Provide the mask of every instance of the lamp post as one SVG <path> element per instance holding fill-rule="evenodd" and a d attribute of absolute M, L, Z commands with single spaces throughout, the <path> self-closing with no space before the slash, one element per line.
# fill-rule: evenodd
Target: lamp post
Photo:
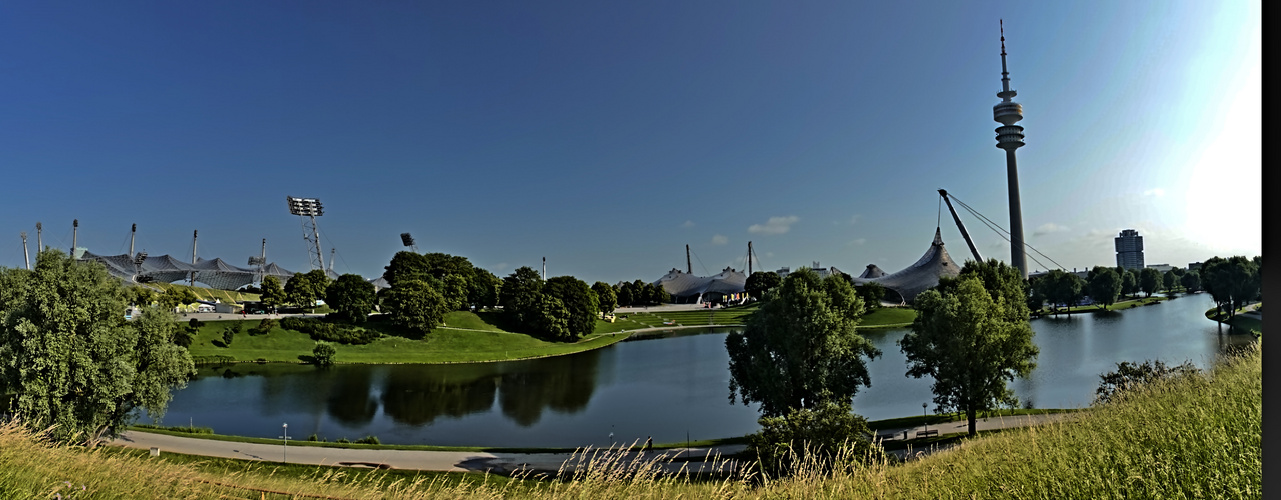
<path fill-rule="evenodd" d="M 929 403 L 922 403 L 923 411 L 923 417 L 928 418 L 927 410 L 928 404 Z M 924 426 L 926 431 L 928 431 L 928 422 L 926 419 Z"/>
<path fill-rule="evenodd" d="M 287 431 L 287 423 L 284 423 L 282 427 L 283 427 L 283 434 L 281 437 L 284 441 L 283 449 L 284 451 L 284 458 L 283 462 L 287 464 L 287 442 L 289 438 Z"/>

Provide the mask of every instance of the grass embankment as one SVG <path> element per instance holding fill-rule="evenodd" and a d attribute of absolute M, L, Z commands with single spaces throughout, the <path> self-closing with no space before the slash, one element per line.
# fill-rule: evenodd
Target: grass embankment
<path fill-rule="evenodd" d="M 625 339 L 627 335 L 616 335 L 640 329 L 741 324 L 757 307 L 742 307 L 702 311 L 643 312 L 618 314 L 614 323 L 598 320 L 593 334 L 573 343 L 549 342 L 524 334 L 509 331 L 499 313 L 458 311 L 447 314 L 443 325 L 422 338 L 407 338 L 385 323 L 374 318 L 362 327 L 384 332 L 384 337 L 367 345 L 337 345 L 337 363 L 457 363 L 514 360 L 569 354 L 606 346 Z M 265 317 L 253 315 L 241 320 L 207 321 L 188 350 L 199 360 L 230 362 L 302 362 L 309 359 L 315 342 L 307 334 L 275 327 L 265 335 L 251 335 L 247 332 Z M 241 333 L 235 336 L 230 346 L 223 344 L 222 329 L 237 322 L 242 324 Z"/>
<path fill-rule="evenodd" d="M 567 354 L 602 347 L 622 340 L 625 336 L 593 334 L 573 343 L 548 342 L 528 335 L 505 332 L 472 313 L 454 312 L 446 316 L 446 328 L 437 328 L 422 338 L 416 339 L 388 334 L 370 344 L 360 345 L 337 344 L 336 363 L 453 363 L 515 360 Z M 230 357 L 236 361 L 301 362 L 309 359 L 315 342 L 306 333 L 274 327 L 265 335 L 250 335 L 247 330 L 258 325 L 260 317 L 243 321 L 242 332 L 234 337 L 230 347 L 223 347 L 222 330 L 235 321 L 208 321 L 199 331 L 189 350 L 195 358 Z M 390 328 L 383 323 L 371 321 L 365 327 L 374 329 Z"/>
<path fill-rule="evenodd" d="M 1225 311 L 1220 314 L 1215 308 L 1208 309 L 1205 313 L 1206 318 L 1213 321 L 1224 323 L 1232 327 L 1245 332 L 1254 331 L 1263 332 L 1262 319 L 1258 317 L 1241 315 L 1246 311 L 1254 309 L 1253 303 L 1237 310 L 1235 316 L 1230 315 Z M 1259 303 L 1259 309 L 1263 305 Z"/>
<path fill-rule="evenodd" d="M 162 292 L 172 289 L 189 289 L 201 300 L 212 301 L 216 300 L 225 303 L 233 304 L 244 301 L 251 301 L 256 302 L 260 300 L 260 294 L 246 293 L 235 291 L 222 290 L 204 287 L 196 287 L 173 283 L 162 283 L 156 282 L 143 285 Z"/>
<path fill-rule="evenodd" d="M 346 498 L 711 498 L 1193 498 L 1261 498 L 1262 356 L 1257 348 L 1215 367 L 1209 374 L 1160 382 L 1108 405 L 1090 409 L 1071 422 L 1011 430 L 963 441 L 955 448 L 898 465 L 883 463 L 829 473 L 810 472 L 790 479 L 757 481 L 741 478 L 696 482 L 682 476 L 656 476 L 642 466 L 622 470 L 598 467 L 560 483 L 463 475 L 374 471 L 186 457 L 166 453 L 155 459 L 139 453 L 41 445 L 30 433 L 12 426 L 0 426 L 0 498 L 52 497 L 135 498 L 283 498 L 313 495 Z"/>

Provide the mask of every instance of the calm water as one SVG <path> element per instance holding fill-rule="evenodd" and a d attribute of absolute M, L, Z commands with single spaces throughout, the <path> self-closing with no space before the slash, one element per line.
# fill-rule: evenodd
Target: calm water
<path fill-rule="evenodd" d="M 624 342 L 590 352 L 540 360 L 460 365 L 345 365 L 322 371 L 309 366 L 237 364 L 228 368 L 201 368 L 199 378 L 175 394 L 164 424 L 213 427 L 217 433 L 274 438 L 280 436 L 281 423 L 288 423 L 291 438 L 302 439 L 313 433 L 330 440 L 376 435 L 384 443 L 498 446 L 557 446 L 608 445 L 611 431 L 619 442 L 651 437 L 660 442 L 740 436 L 757 430 L 755 407 L 729 404 L 725 331 Z M 1203 368 L 1228 346 L 1249 343 L 1249 335 L 1220 334 L 1215 323 L 1204 319 L 1203 312 L 1214 304 L 1204 293 L 1122 312 L 1033 320 L 1040 353 L 1037 370 L 1027 379 L 1013 383 L 1019 397 L 1045 409 L 1088 406 L 1101 375 L 1120 361 L 1154 359 L 1176 364 L 1188 360 Z M 905 377 L 906 361 L 895 343 L 907 330 L 864 332 L 884 353 L 869 364 L 872 385 L 854 397 L 854 410 L 872 420 L 920 414 L 922 402 L 931 401 L 930 380 Z"/>

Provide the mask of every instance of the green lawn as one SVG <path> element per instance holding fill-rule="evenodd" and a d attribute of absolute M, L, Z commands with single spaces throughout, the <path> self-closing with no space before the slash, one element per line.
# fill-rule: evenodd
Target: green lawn
<path fill-rule="evenodd" d="M 567 354 L 602 347 L 623 340 L 624 335 L 593 334 L 575 343 L 547 342 L 528 335 L 502 331 L 473 313 L 457 312 L 446 317 L 446 327 L 437 328 L 420 340 L 387 334 L 373 343 L 362 345 L 335 344 L 337 351 L 336 361 L 340 363 L 451 363 L 513 360 Z M 302 362 L 309 356 L 315 343 L 307 334 L 275 327 L 265 335 L 249 335 L 248 331 L 262 319 L 242 321 L 242 332 L 235 336 L 230 347 L 222 347 L 222 330 L 236 321 L 209 321 L 200 330 L 189 350 L 194 357 L 228 356 L 238 361 Z M 372 320 L 368 327 L 382 329 L 388 327 Z"/>
<path fill-rule="evenodd" d="M 910 325 L 914 320 L 917 314 L 915 310 L 910 308 L 885 307 L 881 307 L 865 315 L 858 326 L 862 328 L 890 327 Z"/>

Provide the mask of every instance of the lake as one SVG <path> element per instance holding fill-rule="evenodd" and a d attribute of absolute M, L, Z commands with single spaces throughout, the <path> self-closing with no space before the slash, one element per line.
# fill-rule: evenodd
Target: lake
<path fill-rule="evenodd" d="M 464 446 L 543 447 L 607 446 L 612 432 L 616 443 L 652 438 L 659 443 L 741 436 L 758 430 L 756 408 L 729 402 L 728 358 L 724 345 L 727 329 L 672 333 L 652 338 L 629 340 L 589 352 L 537 360 L 447 365 L 340 365 L 323 370 L 308 365 L 248 364 L 200 368 L 198 378 L 175 394 L 163 424 L 207 426 L 222 434 L 277 438 L 286 422 L 292 439 L 305 439 L 313 433 L 330 441 L 376 435 L 383 443 Z M 1033 374 L 1012 384 L 1018 397 L 1040 408 L 1072 408 L 1089 406 L 1101 374 L 1113 370 L 1118 362 L 1158 359 L 1172 365 L 1187 361 L 1204 368 L 1229 347 L 1248 344 L 1252 336 L 1227 333 L 1203 315 L 1213 304 L 1208 294 L 1196 294 L 1124 311 L 1033 319 L 1040 354 Z M 872 387 L 864 388 L 853 398 L 854 411 L 872 420 L 921 414 L 921 403 L 932 401 L 931 380 L 906 377 L 906 361 L 896 344 L 907 329 L 862 331 L 883 353 L 868 364 Z"/>

